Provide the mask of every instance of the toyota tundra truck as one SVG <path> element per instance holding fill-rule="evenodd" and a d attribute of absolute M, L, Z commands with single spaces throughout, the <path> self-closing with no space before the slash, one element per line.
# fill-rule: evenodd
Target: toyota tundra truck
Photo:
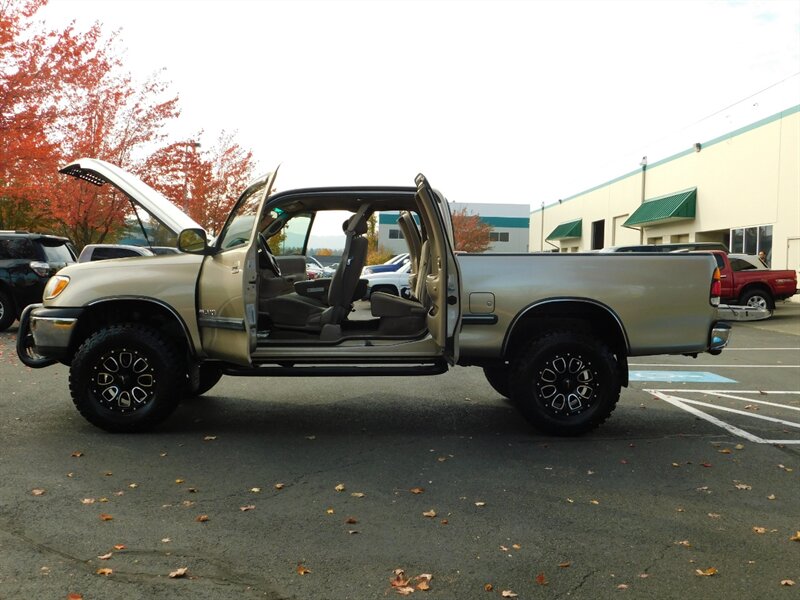
<path fill-rule="evenodd" d="M 18 332 L 17 353 L 24 364 L 38 369 L 59 362 L 69 367 L 69 387 L 76 409 L 92 424 L 114 433 L 148 430 L 166 419 L 182 399 L 207 392 L 224 376 L 412 376 L 441 374 L 455 364 L 482 368 L 491 387 L 512 400 L 534 427 L 553 435 L 578 435 L 594 429 L 610 416 L 628 379 L 628 357 L 648 355 L 720 353 L 729 338 L 730 326 L 716 321 L 720 290 L 719 270 L 712 256 L 685 254 L 455 254 L 449 203 L 421 174 L 410 187 L 329 187 L 273 192 L 275 173 L 257 179 L 241 194 L 220 232 L 212 237 L 154 189 L 118 167 L 96 159 L 81 159 L 60 170 L 83 185 L 110 186 L 136 204 L 136 218 L 147 241 L 163 244 L 170 234 L 181 254 L 102 261 L 67 266 L 48 281 L 42 303 L 25 309 Z M 360 278 L 367 250 L 367 222 L 372 214 L 386 211 L 396 215 L 413 263 L 407 297 L 375 291 L 365 303 L 365 282 Z M 335 274 L 331 278 L 307 280 L 306 263 L 311 225 L 328 211 L 342 211 L 344 248 Z"/>

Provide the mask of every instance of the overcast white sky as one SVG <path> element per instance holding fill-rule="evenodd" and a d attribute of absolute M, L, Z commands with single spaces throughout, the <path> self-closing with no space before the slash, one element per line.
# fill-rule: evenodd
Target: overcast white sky
<path fill-rule="evenodd" d="M 761 2 L 641 1 L 546 2 L 298 1 L 53 0 L 39 15 L 51 26 L 62 26 L 74 18 L 81 29 L 99 20 L 107 32 L 120 28 L 127 69 L 142 79 L 162 66 L 181 102 L 180 136 L 204 128 L 209 145 L 221 129 L 238 131 L 238 141 L 252 150 L 263 171 L 282 163 L 277 188 L 356 184 L 410 185 L 420 171 L 452 201 L 525 203 L 535 209 L 638 168 L 642 155 L 653 161 L 800 103 L 800 3 L 795 0 Z"/>

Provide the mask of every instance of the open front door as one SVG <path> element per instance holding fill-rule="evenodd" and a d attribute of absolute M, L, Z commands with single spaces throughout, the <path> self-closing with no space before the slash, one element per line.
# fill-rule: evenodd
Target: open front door
<path fill-rule="evenodd" d="M 204 349 L 209 357 L 247 366 L 251 365 L 251 353 L 255 350 L 257 342 L 258 300 L 258 222 L 264 202 L 273 186 L 276 170 L 248 187 L 239 199 L 214 245 L 214 253 L 205 258 L 198 282 L 198 321 Z"/>
<path fill-rule="evenodd" d="M 417 191 L 417 200 L 424 223 L 430 248 L 429 272 L 426 276 L 425 286 L 432 305 L 426 316 L 427 326 L 434 340 L 440 347 L 447 361 L 454 365 L 458 359 L 458 336 L 461 320 L 461 281 L 459 267 L 455 256 L 452 224 L 449 207 L 446 200 L 430 186 L 423 174 L 416 177 Z"/>

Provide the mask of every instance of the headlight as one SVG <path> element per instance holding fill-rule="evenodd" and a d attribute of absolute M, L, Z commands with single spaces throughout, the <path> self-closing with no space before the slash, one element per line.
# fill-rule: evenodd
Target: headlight
<path fill-rule="evenodd" d="M 57 275 L 50 278 L 45 287 L 43 294 L 44 300 L 50 300 L 55 298 L 62 293 L 69 283 L 69 277 L 65 276 Z"/>

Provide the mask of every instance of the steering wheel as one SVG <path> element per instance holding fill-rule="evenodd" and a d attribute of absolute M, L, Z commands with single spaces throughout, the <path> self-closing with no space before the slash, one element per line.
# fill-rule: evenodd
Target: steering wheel
<path fill-rule="evenodd" d="M 257 237 L 259 249 L 263 257 L 266 258 L 269 267 L 277 277 L 281 277 L 281 271 L 275 256 L 272 253 L 269 248 L 266 237 L 262 233 L 258 233 Z"/>

